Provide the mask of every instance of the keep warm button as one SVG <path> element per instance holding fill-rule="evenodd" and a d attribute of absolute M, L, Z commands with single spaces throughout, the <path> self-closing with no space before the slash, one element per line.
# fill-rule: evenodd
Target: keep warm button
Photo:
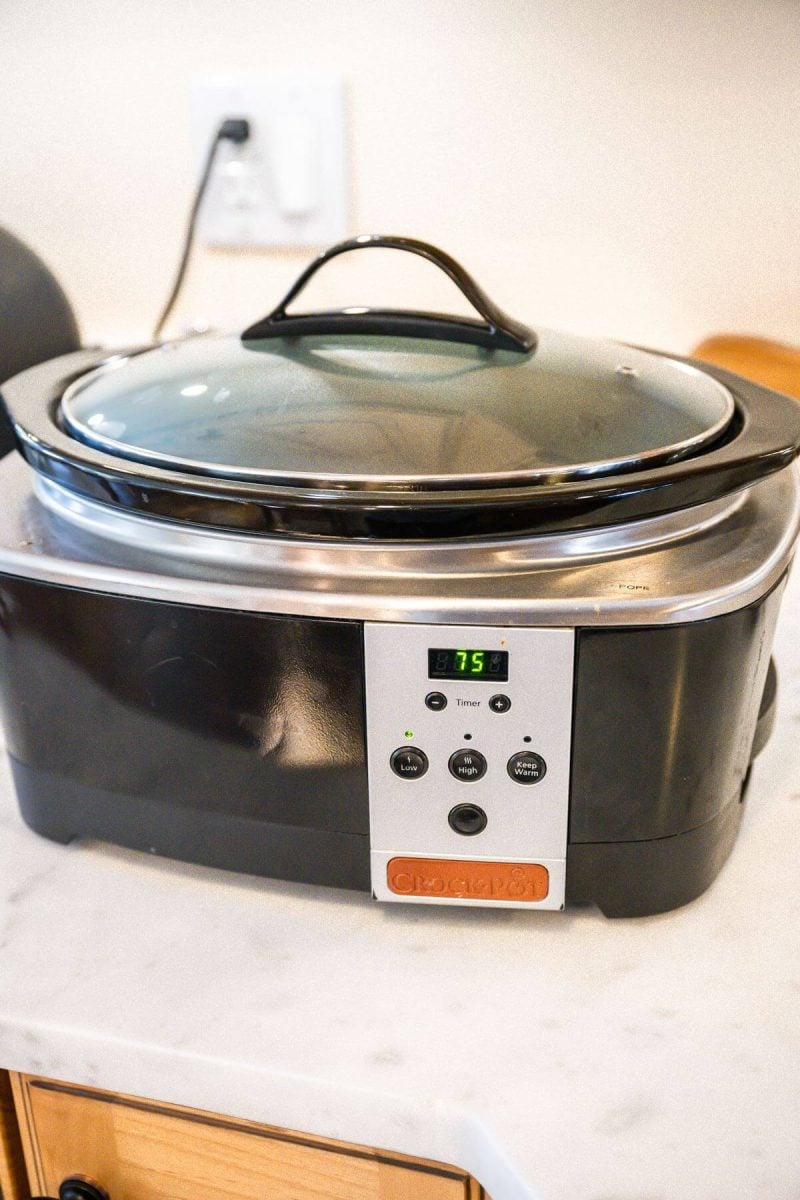
<path fill-rule="evenodd" d="M 509 760 L 507 766 L 507 771 L 511 779 L 518 783 L 528 785 L 537 783 L 545 776 L 547 768 L 544 759 L 539 755 L 530 751 L 523 751 L 512 756 Z"/>

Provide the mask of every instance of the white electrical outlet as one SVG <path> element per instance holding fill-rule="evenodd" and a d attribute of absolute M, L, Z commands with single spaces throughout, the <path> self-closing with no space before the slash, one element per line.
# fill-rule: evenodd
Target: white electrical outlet
<path fill-rule="evenodd" d="M 327 246 L 349 234 L 349 203 L 345 135 L 344 85 L 342 79 L 328 76 L 274 76 L 238 75 L 203 79 L 193 85 L 191 97 L 192 133 L 198 173 L 202 170 L 212 139 L 226 117 L 244 117 L 250 122 L 250 138 L 240 146 L 225 140 L 219 147 L 214 168 L 198 219 L 198 236 L 205 244 L 219 246 Z"/>

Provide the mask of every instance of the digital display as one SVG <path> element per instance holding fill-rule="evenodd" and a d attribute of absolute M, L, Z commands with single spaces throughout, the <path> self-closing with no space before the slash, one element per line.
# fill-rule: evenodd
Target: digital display
<path fill-rule="evenodd" d="M 465 679 L 504 682 L 508 681 L 508 667 L 509 653 L 502 650 L 466 649 L 428 649 L 429 679 Z"/>

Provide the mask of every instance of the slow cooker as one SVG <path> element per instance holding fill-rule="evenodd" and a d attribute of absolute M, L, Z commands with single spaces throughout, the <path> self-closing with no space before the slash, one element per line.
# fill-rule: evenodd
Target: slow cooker
<path fill-rule="evenodd" d="M 93 837 L 192 862 L 314 884 L 370 890 L 381 901 L 558 909 L 570 903 L 593 903 L 611 917 L 674 909 L 702 892 L 718 873 L 736 838 L 751 760 L 768 735 L 776 690 L 769 649 L 798 530 L 800 411 L 793 401 L 718 369 L 629 346 L 529 328 L 501 312 L 453 258 L 418 240 L 370 236 L 337 245 L 313 262 L 274 312 L 239 335 L 198 338 L 115 354 L 85 351 L 30 369 L 2 387 L 20 453 L 1 467 L 5 501 L 0 519 L 0 680 L 7 745 L 22 816 L 35 831 L 56 841 Z M 287 308 L 319 266 L 344 252 L 377 247 L 419 254 L 449 274 L 478 312 L 475 318 L 361 307 L 296 315 Z"/>

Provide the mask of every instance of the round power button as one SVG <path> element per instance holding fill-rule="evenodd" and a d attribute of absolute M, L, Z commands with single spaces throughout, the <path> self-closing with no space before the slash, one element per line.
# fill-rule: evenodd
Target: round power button
<path fill-rule="evenodd" d="M 390 759 L 390 765 L 393 772 L 400 777 L 406 779 L 416 779 L 425 774 L 428 768 L 428 759 L 424 752 L 414 746 L 403 746 L 394 751 Z"/>
<path fill-rule="evenodd" d="M 483 809 L 476 805 L 467 803 L 463 803 L 453 807 L 448 816 L 448 822 L 454 831 L 465 836 L 473 836 L 482 832 L 487 827 L 487 816 Z"/>

